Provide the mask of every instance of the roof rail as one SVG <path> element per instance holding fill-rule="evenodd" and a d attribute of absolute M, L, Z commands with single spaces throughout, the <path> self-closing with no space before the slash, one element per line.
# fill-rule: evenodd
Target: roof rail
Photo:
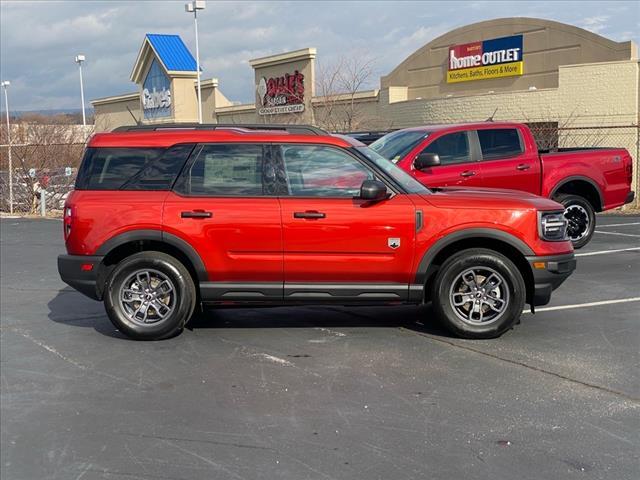
<path fill-rule="evenodd" d="M 311 125 L 283 124 L 209 124 L 187 123 L 165 123 L 167 124 L 122 126 L 114 129 L 113 132 L 159 131 L 180 129 L 185 130 L 206 130 L 229 129 L 266 130 L 279 131 L 285 131 L 291 134 L 308 135 L 330 135 L 327 131 Z"/>

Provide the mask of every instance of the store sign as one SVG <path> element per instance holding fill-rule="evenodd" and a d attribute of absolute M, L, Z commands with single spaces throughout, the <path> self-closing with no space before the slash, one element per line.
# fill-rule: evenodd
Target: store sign
<path fill-rule="evenodd" d="M 485 79 L 523 75 L 523 35 L 512 36 L 453 46 L 449 48 L 447 83 L 453 83 Z"/>
<path fill-rule="evenodd" d="M 257 91 L 261 106 L 257 113 L 261 115 L 268 115 L 288 113 L 298 113 L 304 111 L 304 75 L 297 70 L 292 74 L 286 74 L 282 76 L 269 78 L 262 77 L 258 83 L 257 87 Z"/>
<path fill-rule="evenodd" d="M 145 119 L 149 119 L 167 117 L 171 115 L 171 99 L 170 80 L 166 75 L 157 61 L 154 59 L 144 82 L 141 97 L 144 115 Z"/>

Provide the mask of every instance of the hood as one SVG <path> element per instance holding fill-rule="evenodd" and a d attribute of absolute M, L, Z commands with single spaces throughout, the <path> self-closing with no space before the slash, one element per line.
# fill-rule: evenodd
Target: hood
<path fill-rule="evenodd" d="M 432 189 L 433 194 L 424 196 L 428 201 L 438 207 L 476 209 L 525 209 L 548 210 L 563 210 L 562 205 L 554 201 L 531 193 L 515 190 L 474 187 L 445 187 Z"/>

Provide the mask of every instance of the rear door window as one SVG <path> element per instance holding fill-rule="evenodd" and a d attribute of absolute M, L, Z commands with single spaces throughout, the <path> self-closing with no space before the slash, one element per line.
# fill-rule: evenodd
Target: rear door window
<path fill-rule="evenodd" d="M 524 152 L 524 148 L 518 130 L 514 128 L 506 128 L 502 129 L 488 129 L 476 130 L 480 144 L 483 160 L 487 160 L 505 158 L 517 156 Z"/>
<path fill-rule="evenodd" d="M 218 144 L 216 145 L 204 145 L 198 154 L 195 160 L 185 173 L 176 188 L 180 192 L 190 195 L 209 196 L 261 196 L 270 194 L 263 188 L 264 162 L 264 146 L 254 144 Z"/>
<path fill-rule="evenodd" d="M 426 147 L 422 152 L 438 154 L 442 165 L 446 165 L 469 162 L 471 161 L 471 157 L 468 136 L 467 132 L 455 132 L 438 138 Z"/>
<path fill-rule="evenodd" d="M 164 148 L 88 148 L 77 176 L 76 189 L 87 190 L 118 190 L 148 165 L 160 158 L 165 150 Z"/>

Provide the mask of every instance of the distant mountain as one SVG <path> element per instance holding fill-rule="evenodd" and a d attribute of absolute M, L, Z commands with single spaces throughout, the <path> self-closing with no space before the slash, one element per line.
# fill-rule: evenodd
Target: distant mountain
<path fill-rule="evenodd" d="M 47 116 L 52 116 L 64 114 L 81 114 L 81 109 L 77 108 L 73 109 L 54 109 L 32 110 L 16 110 L 10 109 L 10 113 L 12 117 L 19 117 L 24 115 L 33 114 L 37 114 Z M 93 108 L 88 107 L 85 109 L 85 113 L 88 117 L 94 114 Z M 0 112 L 5 116 L 4 109 Z"/>

